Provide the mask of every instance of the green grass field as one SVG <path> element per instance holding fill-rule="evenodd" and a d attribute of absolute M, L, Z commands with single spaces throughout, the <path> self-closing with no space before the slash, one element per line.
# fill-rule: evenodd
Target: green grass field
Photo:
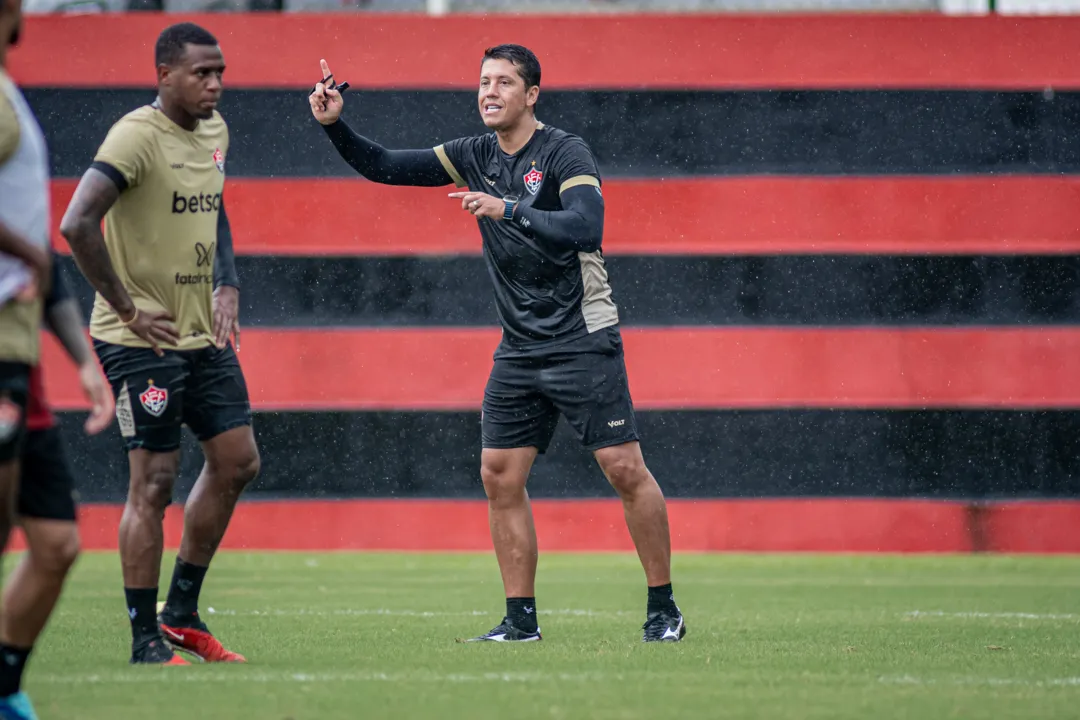
<path fill-rule="evenodd" d="M 501 588 L 493 556 L 480 555 L 400 554 L 220 554 L 202 592 L 204 617 L 218 636 L 250 660 L 243 666 L 199 665 L 186 668 L 133 668 L 128 665 L 129 634 L 116 555 L 89 553 L 82 557 L 59 609 L 30 664 L 26 685 L 43 720 L 180 719 L 328 720 L 338 718 L 905 718 L 1080 718 L 1080 558 L 679 555 L 675 562 L 677 598 L 688 620 L 688 638 L 679 645 L 643 645 L 640 640 L 645 594 L 637 559 L 628 555 L 548 555 L 541 557 L 538 602 L 545 641 L 517 646 L 459 643 L 454 640 L 489 630 L 502 616 Z"/>

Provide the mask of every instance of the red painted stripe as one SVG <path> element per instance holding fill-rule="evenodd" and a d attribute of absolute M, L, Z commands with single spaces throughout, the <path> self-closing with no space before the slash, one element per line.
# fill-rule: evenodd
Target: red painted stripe
<path fill-rule="evenodd" d="M 1080 503 L 1048 502 L 991 505 L 984 510 L 985 520 L 986 550 L 994 552 L 1029 552 L 1080 551 Z M 1051 547 L 1060 550 L 1046 550 Z"/>
<path fill-rule="evenodd" d="M 606 219 L 604 248 L 606 254 L 935 253 L 1080 253 L 1080 177 L 1013 177 L 783 178 L 768 177 L 659 180 L 612 180 L 605 183 Z M 480 254 L 481 241 L 474 218 L 460 209 L 460 201 L 446 197 L 453 188 L 401 188 L 348 179 L 230 179 L 226 195 L 238 253 L 288 255 L 385 255 Z M 74 179 L 53 182 L 54 239 L 57 247 L 67 248 L 56 229 L 77 183 Z"/>
<path fill-rule="evenodd" d="M 1080 42 L 1080 18 L 946 17 L 935 15 L 694 15 L 591 15 L 516 17 L 513 40 L 532 47 L 542 63 L 544 88 L 872 88 L 975 87 L 1004 88 L 1080 88 L 1080 70 L 1071 55 Z M 189 19 L 203 24 L 220 38 L 229 67 L 226 78 L 231 86 L 308 88 L 319 78 L 318 59 L 326 58 L 339 79 L 367 88 L 475 88 L 483 49 L 505 41 L 505 22 L 463 15 L 432 19 L 421 15 L 225 13 L 204 15 L 105 14 L 27 16 L 23 44 L 9 55 L 9 68 L 17 81 L 29 86 L 150 86 L 154 84 L 153 43 L 162 27 Z"/>
<path fill-rule="evenodd" d="M 640 409 L 817 407 L 874 408 L 1080 408 L 1080 328 L 964 329 L 774 329 L 736 328 L 624 329 L 627 364 L 634 401 Z M 258 409 L 478 409 L 500 334 L 495 328 L 460 329 L 250 330 L 243 332 L 241 358 L 254 404 Z M 84 405 L 73 372 L 50 336 L 45 343 L 46 383 L 50 397 L 60 409 Z"/>
<path fill-rule="evenodd" d="M 1080 502 L 998 503 L 988 509 L 994 519 L 986 528 L 972 528 L 966 505 L 962 502 L 862 499 L 779 499 L 775 500 L 668 500 L 673 551 L 679 552 L 849 552 L 950 553 L 975 551 L 974 536 L 985 537 L 994 552 L 1037 553 L 1080 553 Z M 227 550 L 307 550 L 491 551 L 486 502 L 479 500 L 352 500 L 344 501 L 310 501 L 241 502 L 221 547 Z M 625 526 L 621 504 L 616 500 L 533 500 L 540 551 L 633 551 L 633 546 Z M 79 523 L 85 550 L 116 550 L 120 506 L 82 506 Z M 165 543 L 170 550 L 178 547 L 183 527 L 182 508 L 172 505 L 165 515 Z M 23 537 L 16 533 L 11 549 L 24 549 Z"/>

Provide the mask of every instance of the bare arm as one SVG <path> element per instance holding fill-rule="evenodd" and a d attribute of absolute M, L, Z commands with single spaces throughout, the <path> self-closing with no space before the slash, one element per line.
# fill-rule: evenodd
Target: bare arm
<path fill-rule="evenodd" d="M 36 247 L 18 235 L 0 221 L 0 252 L 13 256 L 21 260 L 41 276 L 47 277 L 50 260 L 48 249 Z"/>
<path fill-rule="evenodd" d="M 77 301 L 72 295 L 63 275 L 60 264 L 54 254 L 51 276 L 50 290 L 45 300 L 45 320 L 48 327 L 59 340 L 74 363 L 81 367 L 93 362 L 93 352 L 85 332 L 81 311 Z"/>
<path fill-rule="evenodd" d="M 85 333 L 81 312 L 77 301 L 73 298 L 67 298 L 57 303 L 50 308 L 47 314 L 47 321 L 50 329 L 59 340 L 67 353 L 74 363 L 80 367 L 93 362 L 92 351 Z"/>
<path fill-rule="evenodd" d="M 60 231 L 70 245 L 75 260 L 81 271 L 93 287 L 116 311 L 124 322 L 131 320 L 136 315 L 136 307 L 117 275 L 111 261 L 101 229 L 102 219 L 119 197 L 119 189 L 112 179 L 98 169 L 91 167 L 83 176 L 61 221 Z"/>
<path fill-rule="evenodd" d="M 54 257 L 51 288 L 45 302 L 45 321 L 78 368 L 80 381 L 84 392 L 91 405 L 91 412 L 84 425 L 87 433 L 94 434 L 106 428 L 111 422 L 115 409 L 115 402 L 100 371 L 84 328 L 80 309 L 77 300 L 71 295 L 59 266 Z"/>
<path fill-rule="evenodd" d="M 111 423 L 115 410 L 115 402 L 111 391 L 102 375 L 83 325 L 82 316 L 77 300 L 71 296 L 53 302 L 52 306 L 48 308 L 46 315 L 47 322 L 54 335 L 58 338 L 69 356 L 78 367 L 80 383 L 86 398 L 90 401 L 91 411 L 84 424 L 85 431 L 92 435 L 102 431 Z"/>

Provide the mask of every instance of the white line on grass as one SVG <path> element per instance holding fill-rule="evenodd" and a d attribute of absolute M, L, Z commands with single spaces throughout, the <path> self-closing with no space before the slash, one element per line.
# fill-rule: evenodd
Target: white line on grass
<path fill-rule="evenodd" d="M 916 610 L 905 614 L 911 617 L 941 617 L 964 618 L 995 619 L 1021 619 L 1044 620 L 1080 620 L 1080 615 L 1072 614 L 1043 614 L 1012 612 L 954 612 L 932 611 L 920 611 Z"/>
<path fill-rule="evenodd" d="M 496 616 L 497 612 L 476 610 L 468 611 L 430 611 L 383 609 L 344 609 L 322 610 L 305 609 L 245 610 L 208 608 L 205 614 L 214 615 L 252 617 L 291 617 L 308 616 L 317 617 L 340 616 L 375 616 L 428 617 L 454 617 L 471 616 L 475 617 Z M 628 611 L 600 611 L 581 609 L 564 609 L 546 610 L 540 609 L 539 615 L 553 615 L 595 617 L 617 617 L 630 616 L 634 614 Z"/>
<path fill-rule="evenodd" d="M 297 673 L 293 672 L 254 672 L 202 673 L 190 673 L 171 668 L 163 672 L 120 671 L 109 673 L 77 674 L 41 674 L 33 676 L 36 683 L 72 685 L 145 683 L 162 682 L 171 684 L 187 682 L 200 683 L 217 682 L 233 684 L 248 683 L 298 683 L 302 684 L 342 682 L 442 683 L 497 682 L 528 683 L 542 681 L 568 681 L 589 682 L 621 680 L 622 676 L 616 673 L 429 673 L 421 672 L 396 673 L 360 672 Z"/>
<path fill-rule="evenodd" d="M 114 672 L 74 674 L 35 674 L 32 682 L 57 685 L 107 685 L 111 684 L 184 683 L 274 684 L 283 683 L 307 684 L 351 682 L 428 683 L 484 683 L 587 682 L 591 683 L 621 681 L 633 678 L 621 673 L 546 673 L 539 672 L 461 673 L 406 672 L 400 673 L 366 672 L 250 672 L 243 668 L 223 673 L 186 672 L 181 669 L 171 668 L 163 671 L 158 668 L 147 668 L 145 672 L 127 670 Z M 1080 687 L 1080 677 L 1038 679 L 985 677 L 935 678 L 924 678 L 908 675 L 880 676 L 877 682 L 887 685 L 933 686 L 1009 686 L 1032 687 Z"/>
<path fill-rule="evenodd" d="M 883 676 L 878 678 L 879 683 L 895 685 L 915 685 L 919 686 L 934 685 L 963 686 L 1018 686 L 1041 687 L 1080 687 L 1080 677 L 1073 677 L 1042 679 L 975 677 L 947 678 L 948 679 L 923 678 L 907 675 Z"/>

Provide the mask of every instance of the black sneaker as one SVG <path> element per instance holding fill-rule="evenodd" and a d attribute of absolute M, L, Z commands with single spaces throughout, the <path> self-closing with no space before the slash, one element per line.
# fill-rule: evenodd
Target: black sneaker
<path fill-rule="evenodd" d="M 467 640 L 467 642 L 489 641 L 494 642 L 523 642 L 538 641 L 542 639 L 541 633 L 539 627 L 534 631 L 524 631 L 514 626 L 510 618 L 504 617 L 502 623 L 484 635 Z"/>
<path fill-rule="evenodd" d="M 183 658 L 175 654 L 160 636 L 151 637 L 148 641 L 144 640 L 133 646 L 130 664 L 187 665 L 191 664 Z"/>
<path fill-rule="evenodd" d="M 643 626 L 643 642 L 678 642 L 686 635 L 686 629 L 684 618 L 676 607 L 676 614 L 672 614 L 662 611 L 648 614 L 647 619 Z"/>

